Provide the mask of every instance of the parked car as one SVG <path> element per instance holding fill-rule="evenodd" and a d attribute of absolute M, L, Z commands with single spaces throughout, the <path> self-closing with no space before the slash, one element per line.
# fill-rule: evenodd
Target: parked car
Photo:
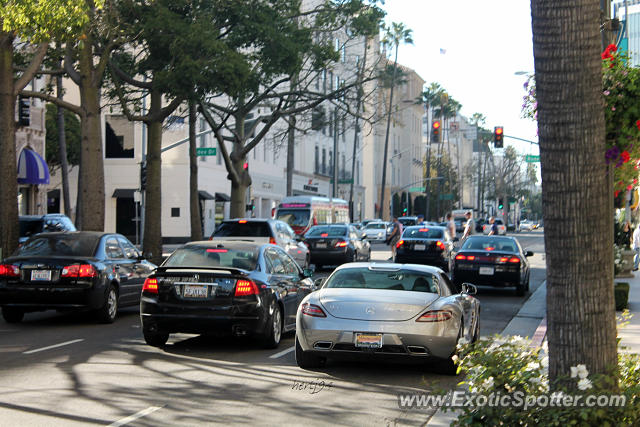
<path fill-rule="evenodd" d="M 336 224 L 334 225 L 320 225 L 314 226 L 306 233 L 304 242 L 309 249 L 311 263 L 315 264 L 316 269 L 321 269 L 323 265 L 338 265 L 349 262 L 361 261 L 369 261 L 371 251 L 369 242 L 364 238 L 360 237 L 357 230 L 353 226 L 347 225 Z"/>
<path fill-rule="evenodd" d="M 387 229 L 388 225 L 386 222 L 379 221 L 375 222 L 370 222 L 364 227 L 363 231 L 369 241 L 382 241 L 382 242 L 386 241 L 387 235 Z"/>
<path fill-rule="evenodd" d="M 282 333 L 295 329 L 295 316 L 299 303 L 314 287 L 310 270 L 302 270 L 292 257 L 278 246 L 251 242 L 213 240 L 187 243 L 174 251 L 145 282 L 140 305 L 141 324 L 145 341 L 151 346 L 164 346 L 171 333 L 215 333 L 223 335 L 243 336 L 247 335 L 257 337 L 265 347 L 274 348 L 279 345 Z"/>
<path fill-rule="evenodd" d="M 522 220 L 519 225 L 519 231 L 531 231 L 535 228 L 533 222 L 528 220 Z"/>
<path fill-rule="evenodd" d="M 266 219 L 246 218 L 247 219 L 233 219 L 223 221 L 212 234 L 210 239 L 223 240 L 237 240 L 250 241 L 263 244 L 270 243 L 279 246 L 287 252 L 303 269 L 309 267 L 310 257 L 307 246 L 302 243 L 302 237 L 295 234 L 289 225 L 283 221 L 270 219 Z"/>
<path fill-rule="evenodd" d="M 372 222 L 384 222 L 380 219 L 364 219 L 366 220 L 362 220 L 361 223 L 363 227 L 363 228 L 367 226 L 366 225 Z"/>
<path fill-rule="evenodd" d="M 30 237 L 36 234 L 44 232 L 73 231 L 77 231 L 76 228 L 70 218 L 62 214 L 46 214 L 44 215 L 23 215 L 19 216 L 19 244 L 23 243 Z"/>
<path fill-rule="evenodd" d="M 411 263 L 438 266 L 445 271 L 450 270 L 453 257 L 454 241 L 458 241 L 457 237 L 452 239 L 445 227 L 410 226 L 405 229 L 400 239 L 396 245 L 396 254 L 394 262 L 399 263 Z"/>
<path fill-rule="evenodd" d="M 495 218 L 495 224 L 497 225 L 498 229 L 498 235 L 506 235 L 507 230 L 502 219 L 500 218 Z M 487 222 L 487 223 L 483 225 L 483 234 L 484 234 L 488 235 L 491 230 L 492 225 Z"/>
<path fill-rule="evenodd" d="M 465 240 L 455 257 L 452 272 L 452 279 L 455 285 L 459 286 L 466 281 L 478 285 L 483 285 L 497 287 L 508 287 L 515 286 L 517 295 L 522 296 L 529 290 L 530 268 L 528 258 L 534 254 L 530 251 L 523 250 L 518 241 L 512 237 L 474 235 Z"/>
<path fill-rule="evenodd" d="M 404 217 L 399 217 L 398 220 L 403 226 L 404 227 L 410 226 L 417 225 L 418 218 L 415 216 L 402 216 Z"/>
<path fill-rule="evenodd" d="M 66 310 L 77 309 L 93 310 L 101 322 L 110 323 L 114 322 L 119 307 L 139 304 L 141 290 L 146 277 L 155 269 L 155 265 L 143 259 L 139 251 L 121 234 L 94 232 L 56 232 L 52 233 L 41 233 L 30 238 L 10 257 L 3 260 L 0 266 L 0 304 L 4 319 L 11 323 L 20 322 L 26 312 L 39 311 L 50 309 Z"/>
<path fill-rule="evenodd" d="M 361 223 L 357 222 L 353 223 L 348 224 L 352 226 L 355 228 L 359 231 L 363 229 L 363 225 Z"/>
<path fill-rule="evenodd" d="M 489 222 L 487 220 L 483 218 L 480 218 L 475 221 L 475 231 L 479 233 L 482 232 L 483 232 L 483 226 Z"/>
<path fill-rule="evenodd" d="M 303 369 L 319 368 L 328 359 L 336 358 L 381 359 L 397 359 L 430 365 L 447 374 L 455 374 L 457 367 L 451 358 L 457 353 L 456 345 L 461 337 L 473 342 L 479 338 L 479 301 L 472 296 L 476 290 L 473 285 L 464 284 L 462 294 L 456 294 L 448 277 L 440 268 L 407 264 L 403 265 L 386 263 L 350 263 L 337 268 L 326 280 L 320 290 L 305 297 L 298 310 L 295 349 L 296 363 Z"/>

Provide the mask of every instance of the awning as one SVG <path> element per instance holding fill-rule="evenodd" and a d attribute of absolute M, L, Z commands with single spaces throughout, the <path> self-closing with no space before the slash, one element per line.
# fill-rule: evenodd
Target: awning
<path fill-rule="evenodd" d="M 227 195 L 228 194 L 216 192 L 215 194 L 215 198 L 216 202 L 228 202 L 232 199 Z"/>
<path fill-rule="evenodd" d="M 200 190 L 198 191 L 199 195 L 199 198 L 205 200 L 216 200 L 214 199 L 216 198 L 206 191 L 202 190 Z"/>
<path fill-rule="evenodd" d="M 115 189 L 114 194 L 113 192 L 112 198 L 134 198 L 134 194 L 136 190 L 137 189 Z"/>
<path fill-rule="evenodd" d="M 20 154 L 18 164 L 18 169 L 17 180 L 19 184 L 49 184 L 50 178 L 48 166 L 45 160 L 37 153 L 31 149 L 25 148 Z"/>

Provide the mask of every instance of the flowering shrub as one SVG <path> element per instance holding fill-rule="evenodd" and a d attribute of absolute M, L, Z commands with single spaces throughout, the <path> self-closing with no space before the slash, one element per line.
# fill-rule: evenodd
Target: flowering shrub
<path fill-rule="evenodd" d="M 465 383 L 470 392 L 486 396 L 487 401 L 496 396 L 527 396 L 526 400 L 541 402 L 553 400 L 557 402 L 568 396 L 583 396 L 586 402 L 586 395 L 612 396 L 607 379 L 597 375 L 590 375 L 585 365 L 574 366 L 563 380 L 566 386 L 557 386 L 551 394 L 548 376 L 548 357 L 541 352 L 547 349 L 531 348 L 530 341 L 517 336 L 508 338 L 497 336 L 490 339 L 482 339 L 475 343 L 461 346 L 461 357 L 458 361 L 460 371 L 466 374 Z M 640 420 L 640 355 L 620 353 L 619 358 L 619 390 L 626 398 L 625 406 L 592 406 L 531 405 L 525 408 L 526 404 L 465 406 L 452 425 L 460 426 L 529 425 L 559 426 L 570 425 L 588 426 L 603 425 L 636 425 Z M 570 388 L 566 385 L 572 383 L 576 385 Z M 510 402 L 517 402 L 514 397 Z"/>
<path fill-rule="evenodd" d="M 625 258 L 623 253 L 626 249 L 625 247 L 614 244 L 614 275 L 618 275 L 621 272 L 629 267 L 628 262 Z"/>

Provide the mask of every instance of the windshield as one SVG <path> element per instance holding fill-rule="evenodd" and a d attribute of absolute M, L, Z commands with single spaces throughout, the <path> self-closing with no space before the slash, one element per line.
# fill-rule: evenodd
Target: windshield
<path fill-rule="evenodd" d="M 370 223 L 365 226 L 366 229 L 385 229 L 386 227 L 384 223 Z"/>
<path fill-rule="evenodd" d="M 258 257 L 258 249 L 243 249 L 221 248 L 215 248 L 204 246 L 191 245 L 179 248 L 170 255 L 162 266 L 207 267 L 223 267 L 236 268 L 248 270 L 255 270 Z"/>
<path fill-rule="evenodd" d="M 214 233 L 214 237 L 272 237 L 269 225 L 265 222 L 255 221 L 246 221 L 244 222 L 234 221 L 223 222 Z"/>
<path fill-rule="evenodd" d="M 343 226 L 314 226 L 306 233 L 305 237 L 343 237 L 347 231 L 347 227 Z"/>
<path fill-rule="evenodd" d="M 433 293 L 438 293 L 438 288 L 437 283 L 434 283 L 434 276 L 430 273 L 407 270 L 403 269 L 399 270 L 371 270 L 366 267 L 340 269 L 330 276 L 323 288 L 359 288 L 372 289 L 413 291 Z"/>
<path fill-rule="evenodd" d="M 404 238 L 415 238 L 438 239 L 444 237 L 444 230 L 440 228 L 414 227 L 408 227 L 404 232 L 402 236 Z"/>
<path fill-rule="evenodd" d="M 74 235 L 65 234 L 45 236 L 39 235 L 29 240 L 14 253 L 15 256 L 71 256 L 90 257 L 94 256 L 98 242 L 101 236 L 97 235 L 73 234 Z"/>
<path fill-rule="evenodd" d="M 281 220 L 285 222 L 291 226 L 306 227 L 309 223 L 310 215 L 310 210 L 306 209 L 279 209 L 277 215 L 276 219 Z"/>
<path fill-rule="evenodd" d="M 471 237 L 462 244 L 461 250 L 462 249 L 492 251 L 508 252 L 513 253 L 517 253 L 517 246 L 515 242 L 508 238 L 484 237 Z"/>
<path fill-rule="evenodd" d="M 44 221 L 41 219 L 32 220 L 20 219 L 19 222 L 20 233 L 20 237 L 25 237 L 42 232 L 43 230 Z"/>

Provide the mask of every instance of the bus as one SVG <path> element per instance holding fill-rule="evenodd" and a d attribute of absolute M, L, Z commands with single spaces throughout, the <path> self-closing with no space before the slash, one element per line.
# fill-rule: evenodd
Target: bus
<path fill-rule="evenodd" d="M 304 235 L 311 226 L 319 224 L 342 223 L 349 223 L 349 211 L 348 202 L 342 199 L 311 196 L 294 196 L 290 197 L 285 197 L 279 205 L 275 213 L 275 219 L 281 220 L 289 224 L 296 234 L 300 235 Z"/>

